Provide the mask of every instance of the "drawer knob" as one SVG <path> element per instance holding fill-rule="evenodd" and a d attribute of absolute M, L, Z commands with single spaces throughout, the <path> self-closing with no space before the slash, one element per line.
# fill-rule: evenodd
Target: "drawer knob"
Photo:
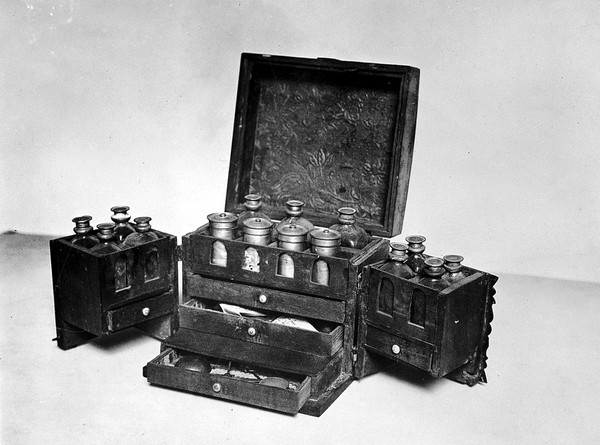
<path fill-rule="evenodd" d="M 398 345 L 394 344 L 391 349 L 394 354 L 399 354 L 400 350 L 400 347 Z"/>
<path fill-rule="evenodd" d="M 143 317 L 144 316 L 148 316 L 150 313 L 150 308 L 146 307 L 145 306 L 142 310 Z"/>
<path fill-rule="evenodd" d="M 261 304 L 265 304 L 267 301 L 267 296 L 263 294 L 261 294 L 258 299 Z"/>
<path fill-rule="evenodd" d="M 254 327 L 250 327 L 247 332 L 249 336 L 255 336 L 256 334 L 256 329 Z"/>
<path fill-rule="evenodd" d="M 221 385 L 218 383 L 214 383 L 212 386 L 213 391 L 217 393 L 219 393 L 221 390 Z"/>

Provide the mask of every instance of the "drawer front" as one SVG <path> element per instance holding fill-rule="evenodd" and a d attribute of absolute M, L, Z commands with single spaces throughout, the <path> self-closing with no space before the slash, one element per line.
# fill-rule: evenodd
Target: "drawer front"
<path fill-rule="evenodd" d="M 249 318 L 232 315 L 193 306 L 193 301 L 179 306 L 180 327 L 186 328 L 251 343 L 255 343 L 304 353 L 328 357 L 332 356 L 341 348 L 343 341 L 343 326 L 339 325 L 329 333 L 318 332 L 277 324 L 259 317 Z"/>
<path fill-rule="evenodd" d="M 144 374 L 150 383 L 167 387 L 234 401 L 292 414 L 297 413 L 310 396 L 311 378 L 307 376 L 298 376 L 293 388 L 280 388 L 263 385 L 255 381 L 228 376 L 202 373 L 172 366 L 178 352 L 169 348 L 146 365 L 144 369 Z M 274 372 L 273 376 L 280 376 L 280 373 Z"/>
<path fill-rule="evenodd" d="M 124 306 L 114 310 L 110 310 L 106 312 L 107 328 L 109 332 L 113 332 L 121 330 L 151 319 L 168 314 L 174 311 L 176 304 L 175 293 L 171 291 L 164 294 Z"/>
<path fill-rule="evenodd" d="M 430 345 L 410 341 L 399 336 L 382 331 L 371 326 L 367 326 L 366 344 L 365 347 L 370 350 L 389 358 L 406 363 L 428 372 L 432 371 L 433 347 Z"/>
<path fill-rule="evenodd" d="M 286 313 L 292 315 L 329 321 L 337 323 L 343 323 L 345 319 L 345 302 L 282 291 L 268 288 L 206 278 L 196 274 L 185 274 L 184 295 L 191 297 L 205 298 L 262 310 Z"/>

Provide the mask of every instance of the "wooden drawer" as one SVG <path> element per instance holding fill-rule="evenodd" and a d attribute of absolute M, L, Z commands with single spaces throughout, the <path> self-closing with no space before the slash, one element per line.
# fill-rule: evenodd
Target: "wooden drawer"
<path fill-rule="evenodd" d="M 330 321 L 337 323 L 343 323 L 345 319 L 345 302 L 278 290 L 269 288 L 207 278 L 196 274 L 189 273 L 185 275 L 184 295 L 191 297 L 206 298 L 257 309 L 284 313 L 304 317 Z"/>
<path fill-rule="evenodd" d="M 369 325 L 367 327 L 366 342 L 365 347 L 369 350 L 371 350 L 394 360 L 403 362 L 411 365 L 428 372 L 432 371 L 433 347 L 424 343 L 408 340 L 399 336 L 378 329 Z"/>
<path fill-rule="evenodd" d="M 288 388 L 283 388 L 268 386 L 261 384 L 258 378 L 251 378 L 241 377 L 233 370 L 233 376 L 222 375 L 223 371 L 227 370 L 229 366 L 221 360 L 209 358 L 213 370 L 208 374 L 176 367 L 175 364 L 182 354 L 180 351 L 169 348 L 144 366 L 144 375 L 150 383 L 200 394 L 243 403 L 292 414 L 296 414 L 308 399 L 311 391 L 311 377 L 259 369 L 252 369 L 259 376 L 281 377 L 288 381 Z M 243 369 L 244 365 L 233 365 L 239 369 Z"/>
<path fill-rule="evenodd" d="M 342 347 L 344 326 L 338 325 L 329 333 L 311 331 L 290 326 L 282 325 L 257 317 L 253 318 L 227 314 L 213 310 L 202 308 L 199 300 L 191 299 L 179 307 L 180 327 L 247 342 L 270 346 L 308 354 L 331 357 Z"/>
<path fill-rule="evenodd" d="M 168 314 L 174 311 L 174 299 L 173 292 L 170 291 L 155 297 L 144 300 L 124 306 L 114 310 L 110 310 L 106 312 L 107 328 L 109 332 L 114 332 L 160 316 Z"/>

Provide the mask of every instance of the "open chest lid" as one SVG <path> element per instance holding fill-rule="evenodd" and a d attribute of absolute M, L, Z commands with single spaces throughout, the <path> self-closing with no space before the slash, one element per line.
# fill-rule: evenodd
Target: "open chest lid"
<path fill-rule="evenodd" d="M 337 223 L 338 208 L 348 206 L 357 209 L 358 223 L 372 235 L 390 237 L 401 233 L 409 181 L 416 122 L 419 70 L 414 67 L 351 62 L 328 59 L 309 59 L 251 54 L 242 54 L 226 202 L 226 211 L 240 213 L 243 209 L 244 196 L 250 192 L 262 195 L 263 209 L 273 219 L 285 218 L 285 202 L 290 199 L 299 199 L 305 202 L 304 215 L 317 225 L 328 226 Z"/>

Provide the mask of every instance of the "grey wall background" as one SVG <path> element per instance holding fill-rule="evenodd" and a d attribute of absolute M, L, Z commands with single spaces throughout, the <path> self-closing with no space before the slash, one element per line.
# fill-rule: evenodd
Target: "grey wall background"
<path fill-rule="evenodd" d="M 414 65 L 422 70 L 415 153 L 403 234 L 426 234 L 431 254 L 462 253 L 468 264 L 497 273 L 515 273 L 600 282 L 600 183 L 597 172 L 600 165 L 600 5 L 595 1 L 466 1 L 425 3 L 417 1 L 359 1 L 330 3 L 314 1 L 264 2 L 34 1 L 4 1 L 0 7 L 0 147 L 1 153 L 0 230 L 66 235 L 71 232 L 71 217 L 88 212 L 97 224 L 108 219 L 112 204 L 130 204 L 132 216 L 149 214 L 159 229 L 182 236 L 203 223 L 207 213 L 223 209 L 241 51 Z"/>

